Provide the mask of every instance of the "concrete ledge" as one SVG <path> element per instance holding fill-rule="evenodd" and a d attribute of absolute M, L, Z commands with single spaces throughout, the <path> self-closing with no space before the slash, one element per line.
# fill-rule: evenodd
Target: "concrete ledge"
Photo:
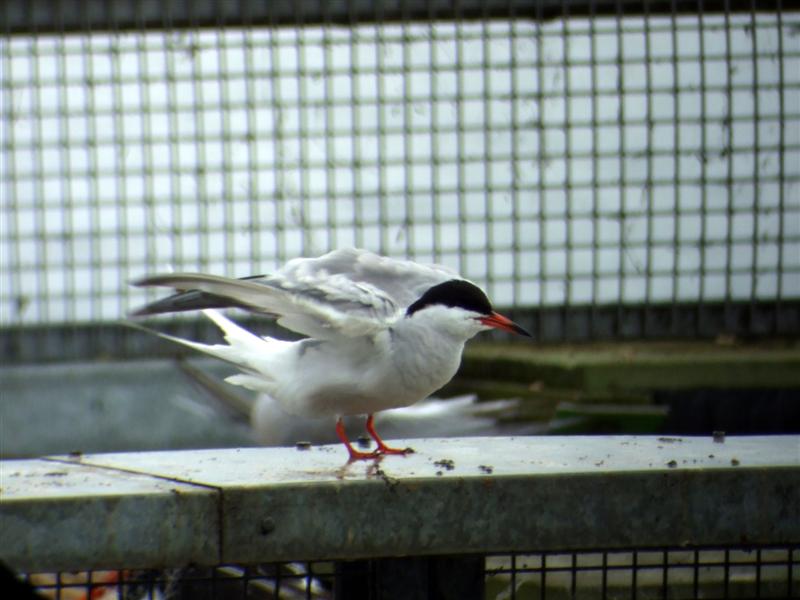
<path fill-rule="evenodd" d="M 540 550 L 743 544 L 800 543 L 800 436 L 743 437 L 714 442 L 711 438 L 603 437 L 485 438 L 411 441 L 417 454 L 347 465 L 342 447 L 324 446 L 303 451 L 292 449 L 238 449 L 94 455 L 1 462 L 0 559 L 21 571 L 129 567 L 171 567 L 191 563 L 253 562 Z"/>
<path fill-rule="evenodd" d="M 20 570 L 29 571 L 81 570 L 124 565 L 143 568 L 158 565 L 214 564 L 218 556 L 219 540 L 219 499 L 217 491 L 198 485 L 188 485 L 151 476 L 69 462 L 42 460 L 0 461 L 0 560 Z"/>

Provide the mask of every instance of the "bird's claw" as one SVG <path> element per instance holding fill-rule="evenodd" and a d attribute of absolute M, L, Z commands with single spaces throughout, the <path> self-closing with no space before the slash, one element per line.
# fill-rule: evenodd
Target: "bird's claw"
<path fill-rule="evenodd" d="M 404 455 L 415 453 L 414 449 L 409 447 L 401 449 L 388 447 L 389 446 L 381 446 L 370 452 L 363 452 L 353 449 L 350 450 L 349 462 L 360 460 L 371 460 L 380 459 L 388 455 Z"/>
<path fill-rule="evenodd" d="M 372 460 L 381 459 L 384 455 L 377 450 L 370 452 L 350 451 L 349 458 L 348 462 L 353 462 L 359 460 Z"/>
<path fill-rule="evenodd" d="M 393 448 L 383 445 L 378 445 L 380 446 L 374 451 L 384 455 L 403 455 L 410 454 L 415 452 L 413 448 L 408 447 L 401 449 L 397 448 Z"/>

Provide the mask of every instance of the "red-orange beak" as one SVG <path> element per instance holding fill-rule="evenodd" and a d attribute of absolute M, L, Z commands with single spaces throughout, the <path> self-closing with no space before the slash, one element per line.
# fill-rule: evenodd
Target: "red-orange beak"
<path fill-rule="evenodd" d="M 512 333 L 529 337 L 532 337 L 531 334 L 508 318 L 496 312 L 492 312 L 491 315 L 477 318 L 480 322 L 487 326 L 503 330 Z"/>

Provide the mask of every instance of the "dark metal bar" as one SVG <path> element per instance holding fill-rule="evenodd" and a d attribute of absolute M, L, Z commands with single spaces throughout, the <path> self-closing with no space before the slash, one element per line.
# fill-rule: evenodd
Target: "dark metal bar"
<path fill-rule="evenodd" d="M 323 23 L 346 25 L 376 22 L 375 3 L 370 0 L 340 0 L 330 3 L 313 0 L 290 0 L 223 2 L 208 0 L 162 2 L 158 0 L 129 0 L 113 2 L 98 0 L 6 0 L 0 16 L 0 31 L 13 34 L 126 30 L 218 27 L 222 22 L 227 26 L 298 26 L 298 15 L 302 15 L 302 23 L 308 25 Z M 572 16 L 595 15 L 617 15 L 621 6 L 625 14 L 638 14 L 642 9 L 642 3 L 631 0 L 603 0 L 596 2 L 573 0 L 566 2 L 554 0 L 463 0 L 459 2 L 415 0 L 385 0 L 380 11 L 381 22 L 444 20 L 454 19 L 473 20 L 508 18 L 513 5 L 513 13 L 520 18 L 547 20 L 560 17 L 566 12 Z M 669 14 L 675 9 L 679 12 L 697 12 L 697 3 L 691 0 L 661 1 L 649 3 L 648 14 Z M 704 3 L 704 11 L 723 12 L 726 8 L 725 0 L 715 0 Z M 750 2 L 739 0 L 728 4 L 731 11 L 750 11 Z M 759 2 L 759 11 L 772 11 L 778 9 L 779 1 Z"/>
<path fill-rule="evenodd" d="M 537 342 L 572 342 L 600 340 L 661 339 L 686 339 L 695 337 L 694 326 L 700 338 L 711 339 L 724 335 L 750 340 L 766 336 L 792 337 L 800 335 L 800 301 L 782 302 L 781 328 L 773 333 L 774 301 L 765 301 L 754 304 L 744 301 L 731 303 L 710 303 L 699 305 L 691 303 L 615 306 L 590 306 L 523 308 L 504 310 L 512 318 L 533 333 Z M 91 323 L 93 324 L 19 326 L 0 328 L 0 361 L 3 365 L 104 358 L 135 358 L 186 355 L 188 351 L 120 323 Z M 193 339 L 210 340 L 219 339 L 215 327 L 208 320 L 199 319 L 159 323 L 158 330 Z M 286 338 L 293 334 L 275 326 L 273 322 L 261 318 L 245 317 L 236 320 L 261 335 L 275 335 Z M 645 337 L 644 322 L 648 323 Z"/>

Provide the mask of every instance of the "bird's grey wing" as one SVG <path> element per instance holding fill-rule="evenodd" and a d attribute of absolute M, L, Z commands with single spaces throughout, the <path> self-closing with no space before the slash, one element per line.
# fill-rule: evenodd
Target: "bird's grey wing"
<path fill-rule="evenodd" d="M 195 274 L 170 274 L 146 278 L 133 283 L 146 286 L 157 285 L 171 287 L 180 292 L 135 311 L 135 315 L 205 308 L 237 307 L 252 311 L 274 315 L 282 326 L 305 335 L 325 339 L 341 335 L 352 336 L 372 334 L 386 327 L 398 317 L 431 286 L 459 277 L 454 271 L 440 265 L 428 265 L 381 256 L 365 250 L 349 248 L 333 251 L 316 258 L 295 258 L 272 275 L 237 279 Z"/>
<path fill-rule="evenodd" d="M 279 275 L 253 279 L 232 279 L 211 275 L 187 273 L 173 273 L 146 277 L 132 283 L 138 286 L 159 286 L 174 288 L 178 293 L 135 311 L 133 315 L 145 315 L 178 310 L 232 306 L 275 316 L 283 327 L 311 337 L 326 339 L 342 336 L 351 337 L 374 334 L 387 327 L 389 321 L 399 312 L 396 304 L 382 292 L 366 284 L 357 283 L 341 276 L 331 276 L 314 284 L 311 280 L 285 278 Z"/>
<path fill-rule="evenodd" d="M 391 300 L 398 307 L 404 309 L 417 300 L 428 288 L 448 280 L 461 278 L 458 273 L 444 266 L 432 264 L 425 264 L 382 256 L 362 249 L 348 248 L 330 252 L 317 258 L 299 258 L 290 261 L 270 279 L 283 281 L 283 285 L 291 286 L 296 282 L 300 282 L 312 290 L 324 286 L 335 277 L 336 285 L 345 290 L 347 279 L 358 286 L 365 287 L 376 293 Z"/>

